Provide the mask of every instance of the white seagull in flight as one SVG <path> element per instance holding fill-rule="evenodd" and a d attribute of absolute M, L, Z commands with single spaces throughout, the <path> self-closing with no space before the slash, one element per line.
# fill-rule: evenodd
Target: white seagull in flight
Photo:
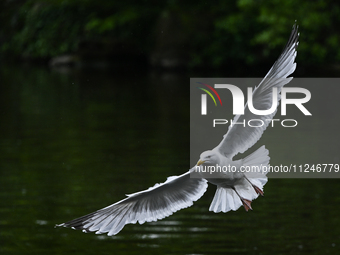
<path fill-rule="evenodd" d="M 216 212 L 227 212 L 231 210 L 237 210 L 242 204 L 247 212 L 251 208 L 251 202 L 263 193 L 263 187 L 267 181 L 266 175 L 252 177 L 242 173 L 230 173 L 214 178 L 190 178 L 190 173 L 195 170 L 195 166 L 187 172 L 179 176 L 168 177 L 164 183 L 158 184 L 146 190 L 129 195 L 123 200 L 89 214 L 56 226 L 60 226 L 83 230 L 83 232 L 93 232 L 97 234 L 108 233 L 109 236 L 116 235 L 126 224 L 139 222 L 141 224 L 162 219 L 181 209 L 189 207 L 205 193 L 209 182 L 217 186 L 217 189 L 209 210 Z M 224 166 L 230 165 L 235 166 L 239 169 L 242 166 L 266 166 L 269 162 L 268 150 L 263 146 L 243 159 L 233 161 L 233 157 L 239 153 L 243 153 L 259 140 L 270 121 L 263 121 L 265 125 L 256 128 L 247 126 L 237 125 L 230 127 L 219 145 L 213 149 L 202 153 L 196 166 L 217 165 Z M 279 94 L 284 85 L 290 82 L 292 77 L 287 78 L 296 68 L 295 60 L 299 34 L 297 25 L 294 24 L 289 40 L 282 53 L 262 81 L 253 91 L 253 107 L 259 110 L 271 109 L 273 101 L 272 91 L 275 86 Z M 234 121 L 247 121 L 254 118 L 265 120 L 270 120 L 274 117 L 276 110 L 272 114 L 260 116 L 251 113 L 246 103 L 244 115 L 235 115 Z"/>

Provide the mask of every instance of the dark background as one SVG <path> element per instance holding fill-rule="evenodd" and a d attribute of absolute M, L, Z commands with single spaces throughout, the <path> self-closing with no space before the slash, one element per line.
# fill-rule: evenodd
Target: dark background
<path fill-rule="evenodd" d="M 270 179 L 264 188 L 265 195 L 252 203 L 253 211 L 247 212 L 242 208 L 235 212 L 216 214 L 208 211 L 216 187 L 211 185 L 204 196 L 192 206 L 156 223 L 128 225 L 116 236 L 88 234 L 64 228 L 54 229 L 55 225 L 94 211 L 122 199 L 128 194 L 145 189 L 165 180 L 169 176 L 181 174 L 189 169 L 190 137 L 190 77 L 263 77 L 278 57 L 288 38 L 296 19 L 301 33 L 294 77 L 338 77 L 340 56 L 339 35 L 340 5 L 335 1 L 139 1 L 74 0 L 28 1 L 2 0 L 0 4 L 0 254 L 246 254 L 339 254 L 340 240 L 339 193 L 340 179 Z M 321 84 L 300 86 L 311 90 L 312 98 L 307 107 L 313 115 L 308 120 L 298 111 L 289 110 L 291 117 L 299 120 L 299 125 L 294 131 L 286 128 L 268 129 L 253 150 L 264 144 L 270 150 L 271 164 L 310 163 L 339 163 L 339 90 L 335 81 L 332 87 Z M 232 118 L 230 109 L 225 118 Z"/>
<path fill-rule="evenodd" d="M 335 0 L 321 1 L 265 1 L 259 0 L 219 1 L 146 1 L 66 0 L 33 0 L 29 1 L 15 0 L 5 0 L 0 2 L 0 59 L 8 61 L 37 61 L 57 65 L 65 63 L 92 67 L 137 65 L 138 68 L 150 66 L 161 68 L 180 69 L 223 70 L 224 76 L 258 76 L 259 70 L 267 71 L 267 65 L 271 65 L 278 55 L 286 42 L 292 26 L 297 20 L 301 34 L 298 58 L 300 65 L 297 74 L 303 76 L 328 75 L 335 70 L 339 70 L 340 50 L 338 46 L 340 41 L 339 27 L 340 23 L 340 4 Z M 54 58 L 66 54 L 66 59 Z M 256 66 L 256 71 L 248 68 Z"/>

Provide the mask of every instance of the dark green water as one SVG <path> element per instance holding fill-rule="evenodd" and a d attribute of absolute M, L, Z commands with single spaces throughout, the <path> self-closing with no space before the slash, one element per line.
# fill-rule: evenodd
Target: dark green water
<path fill-rule="evenodd" d="M 178 175 L 189 169 L 189 75 L 143 73 L 99 72 L 59 72 L 40 68 L 0 67 L 0 88 L 0 254 L 271 254 L 340 254 L 340 179 L 271 179 L 265 187 L 265 196 L 253 202 L 253 211 L 247 212 L 242 208 L 235 212 L 215 214 L 208 211 L 215 189 L 212 185 L 206 194 L 190 208 L 182 210 L 159 222 L 133 225 L 128 225 L 116 236 L 88 234 L 64 228 L 54 228 L 55 224 L 64 222 L 101 208 L 121 199 L 127 194 L 148 188 L 172 175 Z M 313 98 L 309 107 L 314 117 L 294 130 L 273 129 L 266 132 L 262 141 L 270 150 L 273 163 L 339 163 L 340 152 L 338 131 L 340 126 L 338 91 L 324 94 L 314 86 L 311 90 Z"/>

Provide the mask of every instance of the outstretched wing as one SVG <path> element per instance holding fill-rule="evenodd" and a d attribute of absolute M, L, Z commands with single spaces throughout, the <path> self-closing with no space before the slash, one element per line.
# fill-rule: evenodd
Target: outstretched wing
<path fill-rule="evenodd" d="M 282 53 L 278 59 L 258 86 L 253 90 L 253 105 L 256 110 L 267 110 L 271 108 L 273 99 L 272 91 L 275 86 L 278 92 L 278 100 L 280 100 L 280 93 L 283 86 L 291 81 L 292 77 L 286 78 L 293 73 L 296 67 L 296 63 L 294 63 L 296 55 L 296 49 L 298 45 L 298 36 L 299 38 L 298 27 L 294 24 L 289 40 Z M 236 115 L 233 120 L 233 123 L 245 123 L 245 127 L 243 124 L 230 125 L 227 133 L 221 142 L 216 148 L 223 154 L 229 158 L 231 158 L 238 153 L 242 153 L 252 146 L 258 141 L 276 113 L 277 108 L 272 114 L 264 115 L 256 115 L 251 112 L 248 107 L 248 101 L 245 107 L 244 115 Z M 251 126 L 259 126 L 264 125 L 261 127 L 251 127 L 248 125 L 248 121 L 254 119 L 259 119 L 262 121 L 252 121 Z"/>
<path fill-rule="evenodd" d="M 81 229 L 85 232 L 96 232 L 96 234 L 108 233 L 109 236 L 117 234 L 126 224 L 139 222 L 141 225 L 145 222 L 150 222 L 159 220 L 168 216 L 179 210 L 190 206 L 203 195 L 206 190 L 208 185 L 206 179 L 190 178 L 190 171 L 182 175 L 170 177 L 163 184 L 157 184 L 147 190 L 128 195 L 128 197 L 114 204 L 84 216 L 55 226 L 70 227 L 74 229 Z"/>

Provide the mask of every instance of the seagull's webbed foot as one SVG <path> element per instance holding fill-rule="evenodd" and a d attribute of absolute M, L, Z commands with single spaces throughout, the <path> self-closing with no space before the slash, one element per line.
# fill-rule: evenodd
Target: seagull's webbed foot
<path fill-rule="evenodd" d="M 239 195 L 239 194 L 233 186 L 232 189 L 234 190 L 241 200 L 244 207 L 246 211 L 250 210 L 248 209 L 253 210 L 251 206 L 251 202 L 253 201 L 244 198 Z"/>
<path fill-rule="evenodd" d="M 252 184 L 253 187 L 257 194 L 261 194 L 259 195 L 264 196 L 264 192 L 258 187 Z"/>
<path fill-rule="evenodd" d="M 246 211 L 250 210 L 248 209 L 253 210 L 251 206 L 251 203 L 252 201 L 245 199 L 240 197 L 241 200 Z"/>
<path fill-rule="evenodd" d="M 252 186 L 257 194 L 261 194 L 259 195 L 264 196 L 264 192 L 258 187 L 255 185 L 251 183 L 253 182 L 249 182 L 251 181 L 246 177 L 245 178 Z"/>

